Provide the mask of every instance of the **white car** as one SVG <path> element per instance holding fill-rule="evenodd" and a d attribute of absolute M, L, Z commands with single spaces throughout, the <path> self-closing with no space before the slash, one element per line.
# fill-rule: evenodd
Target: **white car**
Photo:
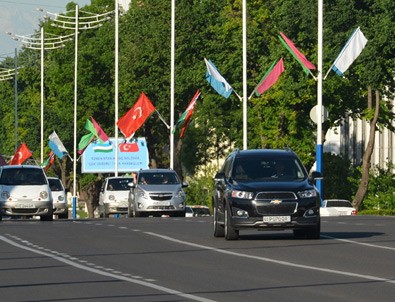
<path fill-rule="evenodd" d="M 42 168 L 38 166 L 26 165 L 10 165 L 0 167 L 0 221 L 3 216 L 26 217 L 40 216 L 40 221 L 53 221 L 53 202 L 52 195 L 47 178 Z"/>
<path fill-rule="evenodd" d="M 357 215 L 357 210 L 354 208 L 349 200 L 339 199 L 330 199 L 322 201 L 324 202 L 320 209 L 320 216 L 324 217 L 329 216 L 344 216 Z"/>
<path fill-rule="evenodd" d="M 206 216 L 211 216 L 211 215 L 209 207 L 201 205 L 190 205 L 185 207 L 186 210 L 185 217 L 189 217 Z"/>
<path fill-rule="evenodd" d="M 109 217 L 109 215 L 122 214 L 128 214 L 128 197 L 130 189 L 128 185 L 129 183 L 133 182 L 133 178 L 130 176 L 122 176 L 120 177 L 109 177 L 105 179 L 102 185 L 99 197 L 100 216 Z"/>
<path fill-rule="evenodd" d="M 64 187 L 60 179 L 56 177 L 48 177 L 48 180 L 52 194 L 53 200 L 53 214 L 58 216 L 59 219 L 67 219 L 68 217 L 68 204 L 66 196 L 66 192 Z"/>

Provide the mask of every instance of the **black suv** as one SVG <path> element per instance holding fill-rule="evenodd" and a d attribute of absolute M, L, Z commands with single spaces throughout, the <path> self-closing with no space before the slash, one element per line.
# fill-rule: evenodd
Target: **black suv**
<path fill-rule="evenodd" d="M 281 150 L 277 149 L 258 149 L 254 150 L 235 150 L 227 157 L 221 169 L 215 176 L 215 189 L 213 197 L 214 218 L 214 237 L 224 237 L 228 240 L 234 240 L 238 238 L 240 229 L 276 230 L 293 229 L 295 237 L 301 238 L 318 239 L 320 235 L 320 198 L 317 190 L 313 183 L 314 180 L 321 177 L 320 173 L 314 171 L 310 177 L 305 168 L 296 154 L 290 149 Z"/>

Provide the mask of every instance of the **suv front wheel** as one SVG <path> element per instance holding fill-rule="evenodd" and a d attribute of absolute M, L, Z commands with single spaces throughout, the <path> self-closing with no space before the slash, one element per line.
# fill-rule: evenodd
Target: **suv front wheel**
<path fill-rule="evenodd" d="M 225 231 L 225 239 L 228 240 L 237 240 L 239 236 L 239 231 L 234 229 L 232 225 L 231 224 L 231 214 L 228 209 L 228 207 L 226 207 L 225 210 L 225 227 L 224 225 Z"/>
<path fill-rule="evenodd" d="M 219 223 L 218 218 L 218 210 L 216 205 L 214 206 L 213 221 L 214 233 L 214 237 L 224 237 L 225 235 L 225 233 L 224 226 Z"/>

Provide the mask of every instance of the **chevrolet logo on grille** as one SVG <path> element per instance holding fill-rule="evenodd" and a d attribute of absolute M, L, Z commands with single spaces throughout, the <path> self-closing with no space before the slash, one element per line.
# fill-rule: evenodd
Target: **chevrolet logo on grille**
<path fill-rule="evenodd" d="M 275 200 L 271 200 L 271 202 L 269 203 L 274 204 L 278 204 L 282 203 L 282 200 L 276 199 Z"/>

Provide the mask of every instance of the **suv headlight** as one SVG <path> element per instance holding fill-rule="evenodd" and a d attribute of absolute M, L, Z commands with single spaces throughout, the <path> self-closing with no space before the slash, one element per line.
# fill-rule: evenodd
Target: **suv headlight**
<path fill-rule="evenodd" d="M 307 198 L 316 197 L 317 195 L 317 191 L 313 189 L 309 190 L 307 190 L 299 192 L 298 191 L 298 196 L 301 198 Z"/>
<path fill-rule="evenodd" d="M 253 193 L 251 192 L 244 191 L 232 190 L 231 192 L 231 196 L 232 198 L 247 199 L 252 199 L 253 197 Z"/>

